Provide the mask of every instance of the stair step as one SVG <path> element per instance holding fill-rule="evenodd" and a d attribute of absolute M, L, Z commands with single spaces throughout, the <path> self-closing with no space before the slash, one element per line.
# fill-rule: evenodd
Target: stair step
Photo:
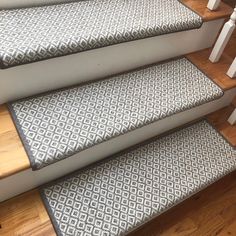
<path fill-rule="evenodd" d="M 193 216 L 198 227 L 197 235 L 201 234 L 206 235 L 202 231 L 212 232 L 213 227 L 205 224 L 213 218 L 211 217 L 220 213 L 228 211 L 232 206 L 235 200 L 235 180 L 236 174 L 235 170 L 232 174 L 228 175 L 206 189 L 197 194 L 170 210 L 168 212 L 157 217 L 152 223 L 142 227 L 140 231 L 135 231 L 132 236 L 157 234 L 157 235 L 165 233 L 170 236 L 170 231 L 177 223 L 176 228 L 182 221 L 182 224 L 186 225 L 184 220 L 183 215 Z M 41 235 L 54 236 L 56 235 L 50 220 L 40 196 L 38 190 L 34 190 L 21 195 L 4 202 L 0 203 L 0 235 L 28 235 L 35 236 L 39 234 Z M 222 126 L 216 126 L 217 130 L 221 132 L 226 128 L 225 137 L 228 135 L 228 140 L 235 133 L 233 129 Z M 215 119 L 223 121 L 224 113 L 218 111 L 215 115 Z M 205 216 L 203 225 L 202 223 L 202 216 Z M 235 216 L 231 214 L 226 217 L 228 217 L 232 215 L 232 220 Z M 220 203 L 227 202 L 227 205 Z M 234 212 L 234 208 L 232 208 L 231 212 Z M 231 192 L 227 193 L 230 188 Z M 178 226 L 178 234 L 180 232 Z M 215 143 L 213 147 L 217 146 Z M 169 228 L 171 224 L 173 227 Z"/>
<path fill-rule="evenodd" d="M 123 0 L 92 0 L 88 1 L 79 1 L 71 3 L 32 8 L 6 10 L 0 11 L 0 20 L 1 24 L 0 37 L 0 64 L 2 68 L 6 68 L 14 66 L 66 55 L 79 52 L 129 41 L 135 40 L 181 31 L 193 29 L 201 27 L 203 22 L 200 16 L 195 13 L 178 1 L 174 0 L 145 0 L 139 1 L 133 0 L 129 1 Z"/>
<path fill-rule="evenodd" d="M 201 105 L 217 99 L 223 95 L 223 91 L 215 84 L 202 72 L 189 61 L 185 58 L 178 59 L 151 66 L 131 72 L 88 84 L 46 94 L 35 97 L 23 99 L 9 104 L 10 110 L 30 160 L 32 169 L 37 170 L 61 160 L 93 146 L 124 134 L 173 115 Z"/>
<path fill-rule="evenodd" d="M 59 235 L 124 235 L 130 232 L 193 195 L 224 176 L 236 169 L 236 151 L 210 124 L 203 120 L 193 125 L 163 137 L 151 141 L 134 149 L 117 155 L 60 179 L 44 186 L 40 189 L 42 197 L 55 229 Z"/>
<path fill-rule="evenodd" d="M 1 156 L 0 161 L 0 179 L 2 179 L 30 168 L 30 163 L 21 141 L 18 134 L 6 105 L 0 105 L 0 123 L 5 125 L 0 126 L 0 152 Z M 203 50 L 198 52 L 192 53 L 186 56 L 192 63 L 198 66 L 204 73 L 224 90 L 230 90 L 236 87 L 236 80 L 233 80 L 223 74 L 222 71 L 226 71 L 230 65 L 232 61 L 228 59 L 227 53 L 232 51 L 226 51 L 223 55 L 222 59 L 217 63 L 213 64 L 209 62 L 208 58 L 210 54 L 210 50 Z M 202 116 L 221 108 L 228 105 L 233 98 L 228 99 L 227 103 L 223 104 L 214 110 L 212 110 L 196 118 L 202 117 Z M 189 122 L 189 120 L 184 122 Z M 180 124 L 176 125 L 179 126 Z M 8 140 L 8 142 L 5 141 Z"/>
<path fill-rule="evenodd" d="M 131 41 L 126 41 L 122 43 L 110 45 L 109 47 L 100 47 L 93 50 L 88 50 L 78 53 L 70 52 L 77 49 L 73 43 L 67 56 L 53 56 L 59 52 L 53 49 L 63 47 L 60 53 L 64 53 L 66 49 L 66 44 L 60 45 L 56 44 L 49 48 L 44 48 L 46 40 L 55 42 L 58 38 L 47 38 L 42 41 L 38 40 L 39 34 L 36 38 L 28 34 L 30 27 L 24 27 L 24 31 L 18 33 L 11 25 L 15 23 L 17 26 L 24 12 L 33 11 L 40 11 L 43 7 L 14 10 L 0 11 L 0 40 L 4 39 L 4 44 L 0 44 L 0 64 L 2 64 L 2 58 L 8 54 L 13 54 L 9 57 L 3 59 L 12 65 L 2 65 L 2 67 L 8 69 L 0 70 L 0 86 L 2 89 L 0 95 L 0 105 L 4 103 L 25 97 L 70 86 L 119 73 L 121 73 L 146 65 L 155 63 L 196 51 L 212 46 L 224 21 L 232 12 L 232 8 L 222 2 L 218 11 L 208 11 L 206 7 L 208 0 L 182 0 L 179 4 L 184 3 L 188 8 L 200 16 L 204 22 L 201 28 L 143 38 L 143 39 Z M 51 34 L 59 34 L 55 30 L 50 31 L 55 25 L 53 20 L 53 24 L 49 26 L 41 24 L 34 32 L 42 30 L 43 27 L 48 27 Z M 1 19 L 16 12 L 16 14 L 9 17 L 9 24 L 3 24 Z M 6 35 L 10 35 L 13 32 L 17 32 L 14 36 L 15 38 L 10 41 L 5 40 Z M 24 24 L 29 24 L 42 16 L 40 15 L 31 19 Z M 18 58 L 13 48 L 18 47 L 20 43 Z M 43 19 L 47 24 L 52 23 L 48 16 Z M 140 4 L 142 3 L 132 0 L 126 4 Z M 85 4 L 91 2 L 95 3 L 96 1 L 89 0 L 87 1 L 79 1 Z M 7 33 L 1 36 L 1 32 L 6 31 L 2 28 L 6 29 Z M 49 54 L 50 60 L 43 59 L 40 57 L 48 57 Z M 63 13 L 55 10 L 54 15 Z M 64 9 L 68 4 L 59 5 Z M 22 60 L 28 61 L 27 64 L 22 64 Z M 167 5 L 167 1 L 159 1 Z M 31 38 L 22 42 L 23 38 Z M 25 49 L 30 55 L 25 55 Z M 31 18 L 26 14 L 25 18 Z M 70 14 L 68 21 L 72 19 Z M 40 39 L 45 36 L 41 34 Z M 145 27 L 140 20 L 140 24 Z M 65 31 L 68 35 L 70 31 Z M 76 40 L 81 40 L 79 36 Z M 2 48 L 8 44 L 7 48 Z M 8 49 L 13 51 L 8 53 Z M 18 66 L 14 66 L 16 61 Z M 30 63 L 31 60 L 36 63 Z M 168 20 L 165 24 L 169 24 Z M 60 35 L 60 39 L 64 36 Z M 57 5 L 52 7 L 57 8 Z M 149 16 L 149 13 L 144 16 Z M 11 27 L 12 30 L 7 30 Z M 37 53 L 37 58 L 34 57 Z M 17 89 L 15 84 L 18 84 Z M 19 84 L 19 77 L 21 82 Z M 179 2 L 177 0 L 172 1 Z M 39 44 L 44 46 L 38 46 Z"/>

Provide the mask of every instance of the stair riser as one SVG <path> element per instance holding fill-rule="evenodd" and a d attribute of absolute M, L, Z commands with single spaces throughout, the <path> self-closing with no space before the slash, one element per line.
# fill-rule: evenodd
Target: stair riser
<path fill-rule="evenodd" d="M 0 100 L 0 104 L 20 98 L 51 90 L 60 88 L 104 77 L 109 75 L 124 72 L 142 66 L 171 58 L 210 47 L 213 43 L 224 21 L 223 19 L 203 23 L 205 24 L 199 29 L 186 31 L 149 38 L 102 48 L 88 51 L 67 56 L 15 67 L 3 70 L 0 70 L 0 85 L 1 89 Z"/>
<path fill-rule="evenodd" d="M 126 134 L 112 139 L 111 140 L 95 146 L 77 154 L 70 158 L 61 161 L 34 172 L 30 169 L 8 177 L 0 181 L 0 202 L 10 198 L 45 183 L 76 170 L 110 155 L 157 135 L 192 121 L 198 118 L 202 117 L 227 105 L 231 102 L 236 92 L 236 88 L 226 91 L 223 97 L 219 99 L 184 112 L 174 115 Z"/>
<path fill-rule="evenodd" d="M 32 0 L 34 1 L 28 0 L 13 0 L 15 1 L 2 0 L 0 4 L 0 9 L 11 9 L 18 8 L 29 7 L 40 6 L 54 4 L 63 3 L 67 3 L 72 1 L 74 0 Z"/>

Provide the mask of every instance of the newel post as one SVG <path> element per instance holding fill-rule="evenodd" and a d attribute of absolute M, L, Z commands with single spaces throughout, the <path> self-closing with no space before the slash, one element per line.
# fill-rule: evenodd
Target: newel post
<path fill-rule="evenodd" d="M 211 54 L 209 58 L 210 61 L 214 63 L 214 62 L 218 62 L 233 32 L 235 28 L 236 16 L 236 8 L 234 8 L 234 11 L 231 16 L 228 22 L 226 22 L 216 42 Z"/>

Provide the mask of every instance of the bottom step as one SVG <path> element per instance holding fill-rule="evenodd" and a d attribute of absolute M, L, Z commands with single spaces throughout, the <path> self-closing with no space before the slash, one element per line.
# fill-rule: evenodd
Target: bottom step
<path fill-rule="evenodd" d="M 58 235 L 120 235 L 127 234 L 148 221 L 191 196 L 232 171 L 236 169 L 236 150 L 225 141 L 220 134 L 205 121 L 201 121 L 195 124 L 181 130 L 160 138 L 156 138 L 149 142 L 132 150 L 124 152 L 116 156 L 93 165 L 49 184 L 41 188 L 41 194 L 56 231 Z"/>

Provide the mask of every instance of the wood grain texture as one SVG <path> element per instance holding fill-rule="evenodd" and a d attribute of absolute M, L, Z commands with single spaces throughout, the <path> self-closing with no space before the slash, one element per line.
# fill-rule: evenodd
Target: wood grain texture
<path fill-rule="evenodd" d="M 235 171 L 204 190 L 198 193 L 192 197 L 151 221 L 150 223 L 146 224 L 141 228 L 130 234 L 130 236 L 209 236 L 218 235 L 222 236 L 227 235 L 236 235 L 236 173 Z M 33 190 L 0 204 L 0 235 L 3 236 L 24 235 L 29 236 L 56 236 L 55 232 L 40 196 L 38 190 Z"/>
<path fill-rule="evenodd" d="M 1 105 L 0 108 L 0 179 L 23 170 L 29 168 L 30 165 L 29 160 L 26 153 L 18 134 L 6 105 Z"/>
<path fill-rule="evenodd" d="M 25 236 L 54 236 L 56 235 L 48 215 L 42 201 L 40 196 L 37 190 L 33 190 L 24 194 L 7 201 L 0 204 L 0 235 L 3 236 L 24 235 Z"/>
<path fill-rule="evenodd" d="M 222 57 L 218 63 L 213 63 L 208 60 L 209 56 L 211 52 L 211 49 L 207 49 L 205 50 L 204 50 L 193 53 L 186 55 L 187 58 L 194 64 L 199 68 L 211 79 L 217 84 L 225 91 L 233 88 L 236 87 L 236 80 L 229 77 L 226 74 L 232 62 L 232 58 L 229 56 L 227 52 L 223 53 Z"/>
<path fill-rule="evenodd" d="M 211 11 L 208 9 L 207 8 L 208 0 L 181 0 L 181 2 L 194 11 L 202 17 L 204 21 L 208 21 L 216 19 L 225 18 L 229 17 L 233 10 L 229 5 L 222 2 L 221 3 L 219 7 L 216 11 Z"/>

